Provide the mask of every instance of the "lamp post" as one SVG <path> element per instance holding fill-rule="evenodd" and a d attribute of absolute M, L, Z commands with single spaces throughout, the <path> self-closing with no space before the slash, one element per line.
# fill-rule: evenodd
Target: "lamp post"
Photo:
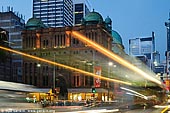
<path fill-rule="evenodd" d="M 38 86 L 40 87 L 40 79 L 41 81 L 40 76 L 40 70 L 41 64 L 39 63 L 37 64 L 38 70 L 38 74 L 39 82 Z"/>
<path fill-rule="evenodd" d="M 109 68 L 108 66 L 108 78 L 110 75 L 110 68 L 113 64 L 114 63 L 110 62 L 108 64 Z"/>
<path fill-rule="evenodd" d="M 55 91 L 55 76 L 56 78 L 55 73 L 55 64 L 53 67 L 53 91 Z M 54 63 L 55 61 L 55 52 L 54 54 Z"/>
<path fill-rule="evenodd" d="M 113 64 L 114 63 L 110 62 L 108 64 L 108 79 L 110 76 L 110 68 Z M 108 89 L 108 102 L 109 100 L 110 96 L 110 92 L 109 89 L 110 91 L 109 83 L 109 81 L 107 85 Z"/>

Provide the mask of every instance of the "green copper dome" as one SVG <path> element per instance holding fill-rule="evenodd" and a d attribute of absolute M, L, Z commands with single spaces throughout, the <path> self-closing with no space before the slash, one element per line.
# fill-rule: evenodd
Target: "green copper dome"
<path fill-rule="evenodd" d="M 105 20 L 106 25 L 107 24 L 111 24 L 112 22 L 111 18 L 108 16 L 107 17 Z"/>
<path fill-rule="evenodd" d="M 112 35 L 114 43 L 120 44 L 123 45 L 122 42 L 122 38 L 121 37 L 116 31 L 112 30 Z"/>
<path fill-rule="evenodd" d="M 26 25 L 26 29 L 29 30 L 33 30 L 42 28 L 46 28 L 46 27 L 40 19 L 35 18 L 31 18 L 27 21 Z"/>
<path fill-rule="evenodd" d="M 93 11 L 86 15 L 84 19 L 85 23 L 88 24 L 96 24 L 104 22 L 103 21 L 103 19 L 101 15 L 97 12 L 96 13 L 93 9 Z"/>

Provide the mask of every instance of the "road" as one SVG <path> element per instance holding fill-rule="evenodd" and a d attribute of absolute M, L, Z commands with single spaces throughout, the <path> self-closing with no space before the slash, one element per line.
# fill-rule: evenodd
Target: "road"
<path fill-rule="evenodd" d="M 144 109 L 146 110 L 142 109 L 131 110 L 124 112 L 121 113 L 161 113 L 161 112 L 163 109 L 158 108 L 160 109 L 156 109 L 152 108 L 154 109 Z"/>
<path fill-rule="evenodd" d="M 5 113 L 90 113 L 88 112 L 97 113 L 134 113 L 161 113 L 161 111 L 165 108 L 156 108 L 152 107 L 148 108 L 145 109 L 141 107 L 136 109 L 130 108 L 126 108 L 127 104 L 120 104 L 116 103 L 111 104 L 108 106 L 104 106 L 104 104 L 101 105 L 97 107 L 91 107 L 93 106 L 88 107 L 80 106 L 52 106 L 44 108 L 39 104 L 37 103 L 28 103 L 26 102 L 24 97 L 23 94 L 18 93 L 14 93 L 7 91 L 0 91 L 0 112 Z M 129 103 L 128 103 L 129 106 L 131 104 Z"/>
<path fill-rule="evenodd" d="M 29 106 L 32 104 L 24 104 L 25 108 L 24 107 L 22 108 L 16 108 L 12 107 L 14 108 L 2 109 L 1 107 L 0 112 L 7 113 L 161 113 L 161 111 L 165 108 L 155 108 L 153 107 L 145 109 L 116 109 L 112 107 L 103 107 L 87 108 L 83 108 L 79 106 L 59 106 L 55 107 L 48 109 L 50 108 L 39 108 L 35 106 L 33 107 Z"/>

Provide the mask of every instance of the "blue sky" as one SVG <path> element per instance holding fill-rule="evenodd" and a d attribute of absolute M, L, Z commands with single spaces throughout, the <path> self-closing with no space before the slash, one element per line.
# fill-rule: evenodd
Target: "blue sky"
<path fill-rule="evenodd" d="M 112 26 L 113 30 L 115 30 L 121 35 L 125 49 L 127 54 L 128 52 L 128 43 L 129 39 L 134 38 L 140 37 L 151 36 L 153 30 L 155 33 L 156 50 L 160 52 L 161 54 L 161 60 L 165 59 L 164 53 L 166 50 L 166 31 L 165 22 L 168 21 L 169 17 L 170 7 L 170 0 L 90 0 L 91 5 L 93 10 L 93 8 L 102 15 L 104 19 L 108 16 L 112 19 Z M 9 6 L 13 7 L 14 11 L 19 12 L 19 14 L 21 14 L 25 16 L 26 21 L 30 18 L 32 17 L 32 0 L 0 0 L 0 11 L 2 11 L 2 5 L 4 10 L 6 10 L 8 5 Z"/>

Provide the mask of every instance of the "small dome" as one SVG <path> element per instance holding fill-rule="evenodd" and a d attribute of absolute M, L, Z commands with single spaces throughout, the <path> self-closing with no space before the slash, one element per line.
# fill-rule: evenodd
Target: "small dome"
<path fill-rule="evenodd" d="M 123 45 L 122 42 L 122 38 L 121 37 L 116 31 L 112 30 L 112 35 L 114 43 L 120 44 Z"/>
<path fill-rule="evenodd" d="M 106 25 L 107 24 L 111 24 L 112 22 L 111 18 L 108 16 L 107 17 L 105 20 Z"/>
<path fill-rule="evenodd" d="M 27 21 L 26 25 L 26 29 L 31 30 L 39 29 L 42 28 L 46 28 L 46 27 L 40 19 L 35 18 L 31 18 Z"/>
<path fill-rule="evenodd" d="M 103 21 L 103 19 L 101 15 L 97 12 L 96 13 L 93 9 L 93 11 L 86 15 L 84 19 L 86 24 L 96 24 L 104 22 Z"/>

